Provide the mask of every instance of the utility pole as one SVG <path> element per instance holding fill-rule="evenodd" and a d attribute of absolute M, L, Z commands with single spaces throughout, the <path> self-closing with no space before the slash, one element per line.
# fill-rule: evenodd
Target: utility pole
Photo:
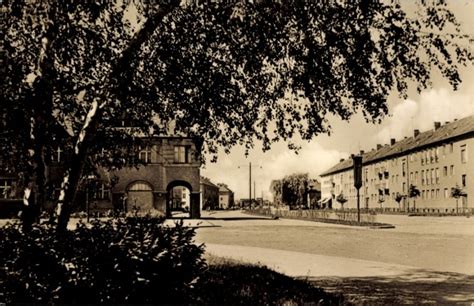
<path fill-rule="evenodd" d="M 252 202 L 252 164 L 250 161 L 248 166 L 249 168 L 248 172 L 249 170 L 249 199 L 250 205 Z M 239 165 L 238 168 L 244 167 L 244 165 Z M 262 166 L 256 165 L 257 167 L 262 168 Z M 254 198 L 256 197 L 255 194 L 255 189 L 254 192 Z M 254 190 L 255 188 L 255 181 L 254 183 Z"/>
<path fill-rule="evenodd" d="M 252 186 L 251 181 L 252 183 L 251 176 L 251 162 L 249 162 L 249 202 L 251 206 L 252 200 L 252 191 L 251 193 Z"/>

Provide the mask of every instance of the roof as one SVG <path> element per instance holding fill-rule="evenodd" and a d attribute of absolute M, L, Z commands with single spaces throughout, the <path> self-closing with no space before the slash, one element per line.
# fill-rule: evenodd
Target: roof
<path fill-rule="evenodd" d="M 219 187 L 210 181 L 210 179 L 201 176 L 200 179 L 200 184 L 202 184 L 210 186 L 217 188 L 219 188 Z"/>
<path fill-rule="evenodd" d="M 363 164 L 369 164 L 392 157 L 403 155 L 416 150 L 420 150 L 438 143 L 444 142 L 461 136 L 474 135 L 474 116 L 470 116 L 465 118 L 464 118 L 441 126 L 437 129 L 424 132 L 415 137 L 411 137 L 405 138 L 397 142 L 393 145 L 386 145 L 378 149 L 362 154 L 362 160 Z M 347 170 L 353 166 L 353 162 L 350 158 L 340 162 L 321 174 L 321 176 L 325 176 Z"/>
<path fill-rule="evenodd" d="M 219 192 L 228 192 L 233 193 L 233 191 L 228 188 L 228 186 L 221 184 L 219 184 Z"/>

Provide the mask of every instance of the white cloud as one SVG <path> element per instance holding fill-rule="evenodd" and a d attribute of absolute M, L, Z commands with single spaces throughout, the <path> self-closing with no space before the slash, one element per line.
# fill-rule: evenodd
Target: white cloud
<path fill-rule="evenodd" d="M 348 153 L 342 153 L 336 150 L 328 150 L 324 148 L 317 142 L 303 143 L 301 149 L 298 154 L 288 150 L 276 150 L 261 154 L 254 153 L 249 159 L 253 163 L 252 172 L 252 191 L 254 187 L 253 182 L 256 181 L 256 196 L 271 199 L 271 194 L 269 188 L 271 181 L 293 173 L 309 173 L 311 178 L 318 178 L 319 174 L 326 170 L 338 162 L 340 158 L 348 157 Z M 233 151 L 230 155 L 220 155 L 217 164 L 207 164 L 205 168 L 201 172 L 201 174 L 208 177 L 215 183 L 222 182 L 228 184 L 231 189 L 235 192 L 237 198 L 248 198 L 249 194 L 249 181 L 248 160 L 235 158 L 244 155 L 238 149 Z"/>
<path fill-rule="evenodd" d="M 393 109 L 391 116 L 385 125 L 375 136 L 378 143 L 389 143 L 391 137 L 398 140 L 406 136 L 412 136 L 414 129 L 418 129 L 422 132 L 434 128 L 434 122 L 438 121 L 443 124 L 447 121 L 452 121 L 456 118 L 459 119 L 474 114 L 474 101 L 471 95 L 468 95 L 443 89 L 434 89 L 421 93 L 418 101 L 410 99 L 404 101 L 396 105 Z"/>

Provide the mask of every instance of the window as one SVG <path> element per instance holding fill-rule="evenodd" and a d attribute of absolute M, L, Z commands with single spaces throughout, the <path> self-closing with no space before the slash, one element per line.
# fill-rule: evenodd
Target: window
<path fill-rule="evenodd" d="M 94 191 L 94 199 L 99 199 L 97 200 L 104 199 L 109 199 L 110 191 L 109 187 L 104 183 L 98 183 Z"/>
<path fill-rule="evenodd" d="M 177 163 L 187 163 L 188 161 L 187 154 L 188 156 L 187 151 L 188 151 L 186 146 L 175 146 L 174 149 L 174 162 Z M 342 179 L 342 173 L 341 175 L 341 181 Z"/>
<path fill-rule="evenodd" d="M 148 147 L 145 148 L 139 152 L 139 160 L 144 163 L 150 163 L 151 161 L 151 149 Z"/>
<path fill-rule="evenodd" d="M 0 198 L 10 198 L 10 197 L 12 190 L 12 180 L 10 179 L 0 179 Z"/>
<path fill-rule="evenodd" d="M 425 172 L 423 169 L 421 172 L 421 184 L 424 185 L 425 183 Z"/>
<path fill-rule="evenodd" d="M 461 178 L 462 187 L 466 187 L 466 174 L 463 174 Z"/>
<path fill-rule="evenodd" d="M 402 162 L 402 175 L 404 178 L 406 174 L 405 171 L 405 162 Z"/>
<path fill-rule="evenodd" d="M 431 197 L 433 200 L 435 193 L 434 195 L 435 190 L 433 188 L 431 191 Z"/>
<path fill-rule="evenodd" d="M 462 145 L 461 148 L 461 163 L 466 163 L 467 161 L 467 150 L 466 145 Z"/>
<path fill-rule="evenodd" d="M 442 153 L 443 157 L 444 158 L 446 154 L 446 145 L 443 145 Z"/>
<path fill-rule="evenodd" d="M 453 153 L 454 149 L 454 147 L 453 143 L 450 143 L 449 146 L 450 149 L 449 150 L 450 153 Z"/>
<path fill-rule="evenodd" d="M 443 171 L 443 175 L 445 178 L 448 174 L 448 167 L 446 166 L 444 166 Z"/>
<path fill-rule="evenodd" d="M 422 199 L 425 199 L 425 190 L 422 190 Z"/>
<path fill-rule="evenodd" d="M 416 171 L 415 174 L 414 178 L 415 182 L 417 182 L 418 176 L 418 171 Z"/>
<path fill-rule="evenodd" d="M 439 198 L 440 189 L 436 189 L 436 198 Z"/>
<path fill-rule="evenodd" d="M 444 188 L 444 198 L 448 198 L 449 196 L 448 188 Z"/>
<path fill-rule="evenodd" d="M 451 176 L 454 175 L 454 165 L 451 165 L 450 168 L 450 174 Z"/>
<path fill-rule="evenodd" d="M 402 192 L 405 193 L 406 189 L 406 184 L 404 181 L 402 187 Z"/>
<path fill-rule="evenodd" d="M 434 169 L 431 169 L 430 184 L 434 184 L 435 178 L 435 176 Z"/>
<path fill-rule="evenodd" d="M 435 162 L 438 162 L 439 152 L 439 148 L 438 146 L 435 150 Z"/>
<path fill-rule="evenodd" d="M 436 168 L 436 184 L 439 184 L 440 176 L 439 168 Z"/>

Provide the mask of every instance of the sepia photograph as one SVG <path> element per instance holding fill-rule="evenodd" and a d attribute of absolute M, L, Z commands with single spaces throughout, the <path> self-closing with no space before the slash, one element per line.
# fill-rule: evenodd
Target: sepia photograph
<path fill-rule="evenodd" d="M 474 305 L 474 53 L 474 1 L 470 0 L 98 0 L 1 0 L 0 115 L 0 305 L 74 304 L 151 305 Z"/>

